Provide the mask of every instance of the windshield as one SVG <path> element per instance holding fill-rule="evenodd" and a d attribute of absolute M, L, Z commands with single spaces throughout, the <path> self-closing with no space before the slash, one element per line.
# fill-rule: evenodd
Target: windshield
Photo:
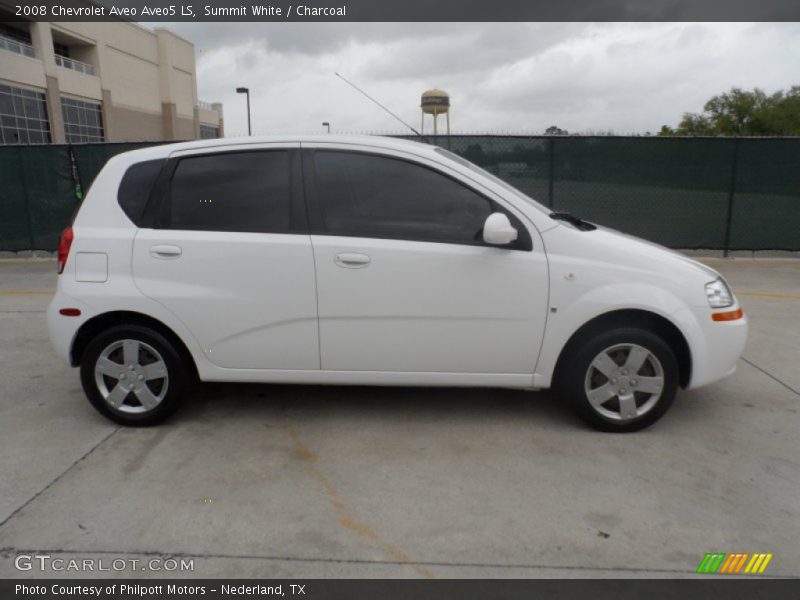
<path fill-rule="evenodd" d="M 542 212 L 549 215 L 552 211 L 546 207 L 499 177 L 456 154 L 440 147 L 436 147 L 435 151 L 445 157 L 489 179 Z"/>

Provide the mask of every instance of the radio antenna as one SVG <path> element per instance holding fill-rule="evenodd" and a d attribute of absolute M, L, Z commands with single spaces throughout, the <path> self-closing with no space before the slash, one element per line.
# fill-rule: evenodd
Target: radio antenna
<path fill-rule="evenodd" d="M 333 73 L 357 91 L 388 113 L 418 136 L 422 137 L 422 134 L 404 121 L 397 115 L 385 106 L 369 95 L 337 72 Z"/>

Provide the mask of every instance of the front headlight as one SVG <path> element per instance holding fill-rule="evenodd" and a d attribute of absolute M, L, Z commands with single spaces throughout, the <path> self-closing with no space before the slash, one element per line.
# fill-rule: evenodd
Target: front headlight
<path fill-rule="evenodd" d="M 733 295 L 724 281 L 720 278 L 705 285 L 705 289 L 708 301 L 711 308 L 725 308 L 733 305 L 734 301 Z"/>

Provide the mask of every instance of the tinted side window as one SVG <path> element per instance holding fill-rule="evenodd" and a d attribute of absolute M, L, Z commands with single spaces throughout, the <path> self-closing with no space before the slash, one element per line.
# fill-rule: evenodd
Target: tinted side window
<path fill-rule="evenodd" d="M 474 243 L 479 239 L 485 219 L 494 211 L 490 201 L 463 185 L 436 171 L 402 160 L 360 153 L 327 151 L 316 151 L 314 157 L 318 197 L 326 231 L 330 233 L 363 237 L 383 237 L 461 243 Z"/>
<path fill-rule="evenodd" d="M 278 232 L 291 230 L 291 183 L 290 160 L 288 151 L 266 151 L 262 152 L 238 152 L 185 158 L 180 160 L 172 177 L 166 223 L 169 228 L 175 229 L 250 232 Z"/>
<path fill-rule="evenodd" d="M 118 201 L 125 214 L 138 226 L 142 226 L 141 219 L 145 207 L 157 178 L 165 161 L 163 158 L 134 164 L 126 171 L 121 181 L 118 192 Z"/>

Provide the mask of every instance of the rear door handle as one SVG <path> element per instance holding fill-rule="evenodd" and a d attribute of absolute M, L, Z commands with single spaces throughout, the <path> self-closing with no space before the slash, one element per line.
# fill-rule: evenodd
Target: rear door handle
<path fill-rule="evenodd" d="M 159 244 L 161 245 L 157 245 L 151 246 L 150 253 L 154 258 L 165 259 L 174 259 L 180 257 L 182 253 L 182 249 L 176 245 Z"/>
<path fill-rule="evenodd" d="M 370 263 L 370 258 L 368 255 L 360 253 L 341 253 L 336 255 L 335 262 L 338 266 L 345 268 L 362 268 L 368 266 Z"/>

